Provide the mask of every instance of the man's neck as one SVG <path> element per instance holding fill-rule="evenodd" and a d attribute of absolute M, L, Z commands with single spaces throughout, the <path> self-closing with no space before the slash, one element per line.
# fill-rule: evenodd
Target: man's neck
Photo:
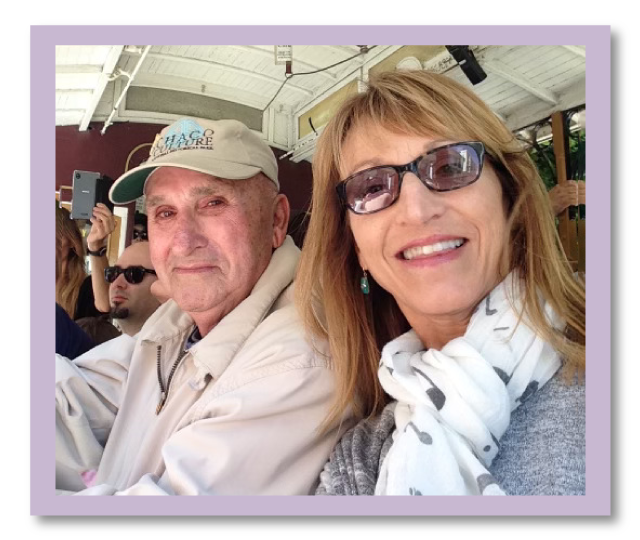
<path fill-rule="evenodd" d="M 196 318 L 198 314 L 194 318 L 193 314 L 190 314 L 194 320 L 199 333 L 201 337 L 205 337 L 218 323 L 220 319 L 214 321 L 210 319 L 206 321 L 198 320 L 200 318 Z"/>
<path fill-rule="evenodd" d="M 119 319 L 118 324 L 122 332 L 132 337 L 136 335 L 141 329 L 144 323 L 139 322 L 129 319 Z"/>
<path fill-rule="evenodd" d="M 192 318 L 197 327 L 201 337 L 205 337 L 224 317 L 234 310 L 236 306 L 220 306 L 219 308 L 205 312 L 187 312 Z"/>

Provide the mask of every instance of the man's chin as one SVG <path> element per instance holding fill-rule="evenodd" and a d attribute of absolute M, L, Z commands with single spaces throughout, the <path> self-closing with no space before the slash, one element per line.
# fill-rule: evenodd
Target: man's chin
<path fill-rule="evenodd" d="M 110 314 L 113 319 L 126 319 L 129 315 L 129 309 L 127 308 L 121 307 L 115 306 L 117 307 L 112 307 L 110 311 Z"/>
<path fill-rule="evenodd" d="M 187 295 L 177 295 L 172 297 L 176 302 L 182 311 L 189 313 L 200 313 L 210 311 L 223 303 L 221 299 L 204 298 L 201 296 L 197 296 L 189 294 Z"/>

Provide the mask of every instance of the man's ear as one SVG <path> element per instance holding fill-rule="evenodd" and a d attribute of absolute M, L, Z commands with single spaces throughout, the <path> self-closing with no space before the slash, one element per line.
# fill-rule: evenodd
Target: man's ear
<path fill-rule="evenodd" d="M 274 204 L 273 217 L 273 236 L 272 245 L 274 249 L 280 247 L 284 241 L 287 233 L 290 211 L 289 203 L 287 197 L 283 194 L 277 194 Z"/>

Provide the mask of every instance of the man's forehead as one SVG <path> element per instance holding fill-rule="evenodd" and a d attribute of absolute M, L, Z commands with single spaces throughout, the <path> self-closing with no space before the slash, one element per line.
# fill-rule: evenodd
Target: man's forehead
<path fill-rule="evenodd" d="M 234 180 L 222 178 L 208 174 L 190 170 L 173 167 L 160 167 L 154 171 L 147 180 L 145 188 L 145 193 L 147 197 L 151 195 L 161 187 L 162 192 L 170 193 L 174 191 L 179 191 L 184 189 L 188 186 L 189 189 L 234 189 L 245 180 Z"/>
<path fill-rule="evenodd" d="M 152 268 L 148 242 L 138 242 L 131 245 L 125 249 L 118 259 L 116 265 L 125 268 L 132 266 L 143 266 L 148 268 Z"/>
<path fill-rule="evenodd" d="M 163 166 L 155 169 L 148 177 L 146 187 L 148 189 L 154 185 L 156 180 L 167 180 L 166 184 L 170 186 L 174 184 L 178 185 L 188 179 L 199 179 L 204 182 L 219 183 L 228 185 L 232 185 L 237 181 L 235 180 L 222 178 L 211 174 L 187 168 L 170 166 Z"/>
<path fill-rule="evenodd" d="M 218 177 L 208 174 L 171 167 L 162 167 L 154 171 L 147 181 L 145 204 L 148 209 L 163 203 L 174 194 L 181 193 L 186 190 L 189 195 L 198 196 L 218 193 L 222 194 L 252 192 L 256 180 L 262 179 L 260 174 L 250 178 L 233 180 Z M 265 183 L 271 181 L 265 178 Z M 165 172 L 161 169 L 170 169 Z"/>

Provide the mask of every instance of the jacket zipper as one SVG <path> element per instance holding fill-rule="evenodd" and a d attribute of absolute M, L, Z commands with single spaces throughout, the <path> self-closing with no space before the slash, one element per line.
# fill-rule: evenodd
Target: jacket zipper
<path fill-rule="evenodd" d="M 161 373 L 161 346 L 157 346 L 157 373 L 160 390 L 160 400 L 156 409 L 156 415 L 158 415 L 163 409 L 168 397 L 170 385 L 175 372 L 182 359 L 186 354 L 188 350 L 181 350 L 178 355 L 178 356 L 171 369 L 167 381 L 166 389 L 163 383 Z"/>

